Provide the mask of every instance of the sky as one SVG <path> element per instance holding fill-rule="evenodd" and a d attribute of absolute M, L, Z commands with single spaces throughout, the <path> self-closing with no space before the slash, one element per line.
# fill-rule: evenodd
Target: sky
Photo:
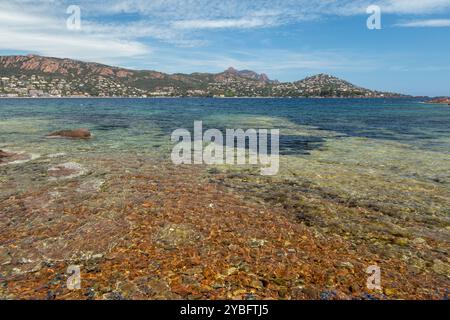
<path fill-rule="evenodd" d="M 220 72 L 230 67 L 253 70 L 280 81 L 294 81 L 318 73 L 328 73 L 367 88 L 416 95 L 441 96 L 450 94 L 450 0 L 192 0 L 0 0 L 0 55 L 31 54 L 82 60 L 135 69 L 155 70 L 169 73 Z M 380 9 L 379 20 L 369 9 L 374 6 Z M 368 19 L 371 25 L 378 20 L 382 28 L 368 28 Z M 74 5 L 80 9 L 80 21 L 74 14 Z"/>

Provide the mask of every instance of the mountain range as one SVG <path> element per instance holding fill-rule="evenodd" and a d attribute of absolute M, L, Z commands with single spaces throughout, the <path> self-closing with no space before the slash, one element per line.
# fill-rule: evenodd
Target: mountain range
<path fill-rule="evenodd" d="M 320 74 L 293 82 L 281 82 L 269 79 L 267 75 L 248 70 L 238 70 L 231 68 L 219 73 L 168 74 L 156 71 L 134 70 L 109 66 L 97 63 L 32 55 L 25 56 L 0 56 L 0 96 L 15 97 L 41 97 L 52 96 L 56 97 L 75 96 L 118 97 L 142 97 L 161 96 L 228 97 L 356 97 L 365 98 L 388 97 L 405 97 L 400 94 L 370 90 L 356 86 L 344 80 L 325 74 Z"/>

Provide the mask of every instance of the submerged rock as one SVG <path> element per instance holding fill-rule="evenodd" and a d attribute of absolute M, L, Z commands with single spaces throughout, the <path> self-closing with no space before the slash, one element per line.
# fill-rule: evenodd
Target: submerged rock
<path fill-rule="evenodd" d="M 267 240 L 257 239 L 251 239 L 250 242 L 250 246 L 253 248 L 260 248 L 264 246 L 267 242 Z"/>
<path fill-rule="evenodd" d="M 447 276 L 449 279 L 450 277 L 450 265 L 438 259 L 436 259 L 433 261 L 433 265 L 432 267 L 433 271 L 439 274 Z"/>
<path fill-rule="evenodd" d="M 0 150 L 0 166 L 11 164 L 19 164 L 34 160 L 40 157 L 39 155 L 35 154 L 29 154 L 22 152 L 15 153 L 9 152 L 2 150 Z"/>
<path fill-rule="evenodd" d="M 3 158 L 7 158 L 13 156 L 14 154 L 9 153 L 2 150 L 0 150 L 0 160 L 1 162 Z"/>
<path fill-rule="evenodd" d="M 93 179 L 83 182 L 77 190 L 78 192 L 83 193 L 92 193 L 100 191 L 105 182 L 105 180 L 99 179 Z"/>
<path fill-rule="evenodd" d="M 354 265 L 350 262 L 346 262 L 348 261 L 339 263 L 339 267 L 344 268 L 350 269 L 354 269 Z"/>
<path fill-rule="evenodd" d="M 0 150 L 0 164 L 4 163 L 9 162 L 8 160 L 16 154 L 9 153 L 2 150 Z"/>
<path fill-rule="evenodd" d="M 54 153 L 56 154 L 51 154 L 47 156 L 47 157 L 52 159 L 64 157 L 68 154 L 65 153 Z"/>
<path fill-rule="evenodd" d="M 160 229 L 160 230 L 156 235 L 155 240 L 166 248 L 169 249 L 174 248 L 185 245 L 192 245 L 197 242 L 200 238 L 200 234 L 190 226 L 185 224 L 168 224 Z"/>
<path fill-rule="evenodd" d="M 446 97 L 442 97 L 444 98 L 437 98 L 426 102 L 426 103 L 431 104 L 446 104 L 450 105 L 450 98 Z"/>
<path fill-rule="evenodd" d="M 51 178 L 51 180 L 62 179 L 69 179 L 77 177 L 82 175 L 86 173 L 86 172 L 85 168 L 80 165 L 80 164 L 72 162 L 68 162 L 70 163 L 66 163 L 58 165 L 57 165 L 48 169 L 48 174 Z"/>
<path fill-rule="evenodd" d="M 91 138 L 91 134 L 89 130 L 84 128 L 80 128 L 78 129 L 70 130 L 66 130 L 54 132 L 46 136 L 49 137 L 66 138 L 83 139 L 87 139 Z"/>
<path fill-rule="evenodd" d="M 415 238 L 413 241 L 414 244 L 416 245 L 420 245 L 427 244 L 427 241 L 425 239 L 418 237 L 419 238 Z"/>
<path fill-rule="evenodd" d="M 8 251 L 5 247 L 0 247 L 0 266 L 9 265 L 11 263 L 12 259 Z"/>

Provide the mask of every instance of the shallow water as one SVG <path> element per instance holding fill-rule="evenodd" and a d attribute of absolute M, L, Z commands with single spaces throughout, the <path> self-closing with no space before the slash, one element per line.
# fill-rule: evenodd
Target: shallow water
<path fill-rule="evenodd" d="M 445 196 L 450 187 L 450 107 L 442 105 L 427 105 L 411 99 L 380 100 L 334 99 L 135 99 L 2 99 L 0 103 L 0 147 L 12 151 L 19 151 L 46 157 L 57 158 L 51 155 L 62 155 L 73 160 L 89 157 L 91 165 L 97 155 L 120 157 L 145 156 L 154 159 L 168 160 L 171 148 L 170 133 L 177 128 L 186 128 L 192 132 L 194 120 L 203 120 L 203 129 L 216 128 L 223 131 L 227 128 L 277 128 L 281 129 L 280 150 L 283 157 L 280 175 L 293 175 L 307 177 L 321 186 L 332 187 L 335 191 L 369 196 L 361 190 L 383 181 L 385 191 L 398 189 L 399 178 L 406 181 L 413 186 L 424 184 Z M 89 128 L 94 135 L 93 139 L 86 141 L 46 139 L 45 135 L 53 131 L 80 127 Z M 408 205 L 408 196 L 395 193 L 394 197 Z M 446 198 L 441 200 L 446 204 L 439 210 L 442 214 L 448 210 Z M 23 172 L 19 165 L 8 170 Z M 376 201 L 376 195 L 370 197 Z"/>
<path fill-rule="evenodd" d="M 195 194 L 196 201 L 189 192 L 190 183 L 201 189 L 202 183 L 226 187 L 243 201 L 238 207 L 247 213 L 253 205 L 272 208 L 296 227 L 302 222 L 323 237 L 338 237 L 352 248 L 356 245 L 366 248 L 365 259 L 373 259 L 377 254 L 386 259 L 386 268 L 395 268 L 392 257 L 399 259 L 415 272 L 433 272 L 432 279 L 444 287 L 450 278 L 448 255 L 450 236 L 450 107 L 441 105 L 425 105 L 414 99 L 381 100 L 333 99 L 17 99 L 0 99 L 0 149 L 30 156 L 14 163 L 0 164 L 0 229 L 4 235 L 4 241 L 0 241 L 0 259 L 7 259 L 0 274 L 11 276 L 39 270 L 42 262 L 68 261 L 106 254 L 133 225 L 128 223 L 135 213 L 150 206 L 152 212 L 166 211 L 176 219 L 180 213 L 190 220 L 186 205 L 194 212 L 199 211 L 197 225 L 204 220 L 201 214 L 210 197 L 218 201 L 213 194 Z M 177 169 L 170 165 L 171 134 L 174 129 L 185 128 L 193 132 L 193 122 L 203 120 L 203 129 L 280 129 L 280 173 L 273 177 L 262 177 L 257 168 L 249 166 L 188 167 L 190 178 L 183 176 L 183 168 Z M 89 140 L 47 139 L 46 135 L 54 131 L 85 127 L 95 135 Z M 158 216 L 145 216 L 141 223 L 159 224 L 168 222 Z M 161 188 L 167 188 L 164 198 L 157 198 Z M 392 271 L 391 276 L 402 278 L 405 274 Z M 104 230 L 108 231 L 108 237 L 96 238 Z M 248 231 L 264 234 L 264 229 L 251 231 L 251 222 Z M 220 209 L 228 213 L 226 200 Z M 189 203 L 174 209 L 178 202 Z M 182 181 L 183 189 L 178 189 L 178 180 Z M 405 292 L 404 297 L 414 296 Z"/>
<path fill-rule="evenodd" d="M 142 99 L 2 99 L 0 103 L 0 147 L 5 149 L 45 155 L 59 153 L 67 153 L 74 157 L 88 154 L 139 154 L 168 160 L 171 148 L 170 133 L 177 128 L 186 128 L 192 131 L 194 120 L 202 120 L 204 129 L 215 128 L 222 130 L 226 128 L 277 128 L 281 129 L 280 152 L 292 163 L 298 160 L 338 163 L 358 171 L 363 164 L 367 170 L 376 170 L 378 174 L 407 176 L 418 180 L 435 181 L 440 187 L 449 185 L 450 159 L 450 107 L 442 105 L 425 105 L 414 99 L 381 100 L 335 99 Z M 70 141 L 55 139 L 45 139 L 45 135 L 54 130 L 88 127 L 96 137 L 88 141 Z"/>

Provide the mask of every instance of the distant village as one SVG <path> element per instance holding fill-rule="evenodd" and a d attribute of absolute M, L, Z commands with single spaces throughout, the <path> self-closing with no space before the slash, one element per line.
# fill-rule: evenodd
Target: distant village
<path fill-rule="evenodd" d="M 2 76 L 0 84 L 0 97 L 28 97 L 32 98 L 45 97 L 123 97 L 137 98 L 160 97 L 178 97 L 182 96 L 193 97 L 283 97 L 316 96 L 334 96 L 337 91 L 340 96 L 345 95 L 364 97 L 383 97 L 383 94 L 367 90 L 357 92 L 339 79 L 330 77 L 322 74 L 324 84 L 317 78 L 306 79 L 297 83 L 276 83 L 269 85 L 263 82 L 249 81 L 233 78 L 229 78 L 207 84 L 207 89 L 182 89 L 172 86 L 166 86 L 156 87 L 152 90 L 145 90 L 130 86 L 107 77 L 100 76 L 87 79 L 81 78 L 75 78 L 71 80 L 56 77 L 52 78 L 39 75 L 8 76 Z M 324 92 L 325 81 L 328 88 L 332 83 L 334 92 Z"/>
<path fill-rule="evenodd" d="M 33 98 L 42 97 L 88 97 L 92 96 L 105 97 L 120 97 L 124 96 L 131 97 L 147 97 L 148 93 L 146 91 L 125 86 L 112 80 L 101 76 L 94 80 L 92 79 L 85 80 L 79 79 L 70 80 L 70 81 L 60 78 L 55 78 L 51 79 L 41 76 L 34 75 L 28 76 L 21 76 L 1 77 L 0 92 L 0 97 L 29 97 Z"/>
<path fill-rule="evenodd" d="M 269 79 L 267 75 L 248 70 L 238 70 L 230 68 L 220 73 L 165 74 L 157 71 L 138 71 L 67 59 L 50 58 L 32 55 L 26 56 L 0 56 L 0 97 L 8 98 L 25 97 L 36 98 L 45 97 L 123 97 L 138 98 L 161 97 L 313 97 L 348 97 L 363 98 L 386 97 L 401 97 L 399 94 L 374 91 L 356 86 L 346 81 L 327 74 L 319 74 L 294 82 L 281 82 Z"/>

